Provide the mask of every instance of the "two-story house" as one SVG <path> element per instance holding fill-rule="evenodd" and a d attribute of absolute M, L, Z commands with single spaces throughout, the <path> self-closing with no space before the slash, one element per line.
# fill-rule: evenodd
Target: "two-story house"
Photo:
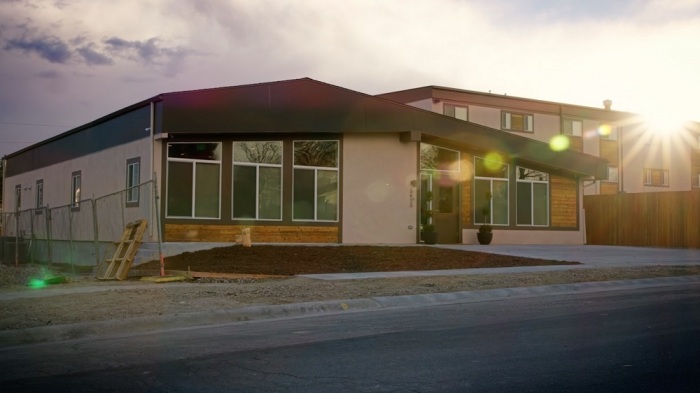
<path fill-rule="evenodd" d="M 604 100 L 602 108 L 596 108 L 437 86 L 428 86 L 378 95 L 381 97 L 499 130 L 603 158 L 609 162 L 607 178 L 584 182 L 584 195 L 689 190 L 694 187 L 700 187 L 700 122 L 690 122 L 671 128 L 657 129 L 638 114 L 612 110 L 612 101 Z"/>

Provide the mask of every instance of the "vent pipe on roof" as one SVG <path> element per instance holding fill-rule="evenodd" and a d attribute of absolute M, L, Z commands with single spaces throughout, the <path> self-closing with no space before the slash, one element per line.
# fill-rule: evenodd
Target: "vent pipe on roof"
<path fill-rule="evenodd" d="M 612 102 L 612 100 L 607 99 L 603 101 L 604 108 L 607 110 L 611 110 Z"/>

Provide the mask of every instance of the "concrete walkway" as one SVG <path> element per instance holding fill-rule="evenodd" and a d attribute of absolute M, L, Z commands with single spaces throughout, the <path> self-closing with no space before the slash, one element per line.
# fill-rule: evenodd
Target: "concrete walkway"
<path fill-rule="evenodd" d="M 386 272 L 326 274 L 303 275 L 303 277 L 326 280 L 336 280 L 425 276 L 472 274 L 489 274 L 554 271 L 613 267 L 671 266 L 678 265 L 700 265 L 700 249 L 676 249 L 632 247 L 580 245 L 437 245 L 436 247 L 542 259 L 578 262 L 582 265 L 563 265 L 520 267 L 467 269 L 431 271 Z"/>

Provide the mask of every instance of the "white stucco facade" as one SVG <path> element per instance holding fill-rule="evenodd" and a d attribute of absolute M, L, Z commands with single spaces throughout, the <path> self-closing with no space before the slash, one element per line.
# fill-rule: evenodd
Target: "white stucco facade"
<path fill-rule="evenodd" d="M 342 242 L 352 244 L 374 243 L 401 244 L 415 244 L 417 237 L 417 215 L 418 193 L 416 189 L 418 148 L 416 142 L 401 143 L 397 133 L 368 134 L 350 133 L 343 138 L 342 209 Z"/>

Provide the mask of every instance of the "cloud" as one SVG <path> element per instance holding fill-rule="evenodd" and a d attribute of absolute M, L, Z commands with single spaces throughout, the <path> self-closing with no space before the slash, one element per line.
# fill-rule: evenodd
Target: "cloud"
<path fill-rule="evenodd" d="M 71 50 L 67 44 L 57 37 L 53 36 L 42 36 L 44 37 L 32 38 L 21 37 L 21 38 L 8 40 L 4 48 L 6 50 L 18 50 L 27 53 L 33 53 L 46 60 L 52 63 L 65 64 L 69 62 L 72 56 Z"/>
<path fill-rule="evenodd" d="M 176 74 L 180 71 L 183 62 L 189 54 L 194 52 L 178 47 L 169 48 L 161 46 L 161 40 L 155 37 L 142 41 L 135 40 L 131 41 L 116 37 L 112 37 L 104 41 L 107 49 L 113 55 L 148 65 L 165 66 L 165 72 L 166 76 L 172 76 Z"/>
<path fill-rule="evenodd" d="M 110 65 L 114 64 L 114 60 L 107 56 L 100 53 L 93 49 L 95 45 L 94 44 L 90 44 L 77 48 L 76 51 L 82 58 L 85 63 L 89 65 Z"/>

